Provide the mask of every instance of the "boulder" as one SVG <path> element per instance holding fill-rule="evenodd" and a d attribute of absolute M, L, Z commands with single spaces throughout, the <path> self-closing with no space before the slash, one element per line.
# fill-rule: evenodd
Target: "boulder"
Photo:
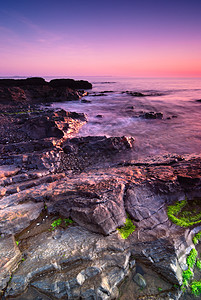
<path fill-rule="evenodd" d="M 94 232 L 100 233 L 107 235 L 112 232 L 118 227 L 123 225 L 125 221 L 126 215 L 124 208 L 123 196 L 124 192 L 124 185 L 114 180 L 88 181 L 78 182 L 71 180 L 61 182 L 63 183 L 57 186 L 57 195 L 53 193 L 50 199 L 46 203 L 49 213 L 58 214 L 68 218 L 69 216 L 80 225 Z"/>
<path fill-rule="evenodd" d="M 134 138 L 130 137 L 111 137 L 107 138 L 106 136 L 90 136 L 86 137 L 74 138 L 69 140 L 64 144 L 63 149 L 65 153 L 68 153 L 69 145 L 70 147 L 71 145 L 76 153 L 80 152 L 85 153 L 85 152 L 89 154 L 90 155 L 94 155 L 95 153 L 99 153 L 108 154 L 112 155 L 112 153 L 132 148 L 134 142 Z"/>
<path fill-rule="evenodd" d="M 33 140 L 37 139 L 41 139 L 49 137 L 55 137 L 60 139 L 61 138 L 64 136 L 64 133 L 59 129 L 54 121 L 45 116 L 39 116 L 34 118 L 25 120 L 24 124 L 21 126 L 20 130 L 24 131 L 26 135 L 27 135 L 29 139 Z"/>
<path fill-rule="evenodd" d="M 63 145 L 63 150 L 64 152 L 62 156 L 62 162 L 63 170 L 83 170 L 89 167 L 98 165 L 97 166 L 101 167 L 101 165 L 108 164 L 116 160 L 117 160 L 116 156 L 120 156 L 124 153 L 131 150 L 134 144 L 134 137 L 117 137 L 95 136 L 89 136 L 87 137 L 83 137 L 73 138 L 65 141 Z"/>
<path fill-rule="evenodd" d="M 133 279 L 139 287 L 143 289 L 144 288 L 145 288 L 147 284 L 146 283 L 145 279 L 144 278 L 140 273 L 136 273 L 133 278 Z"/>

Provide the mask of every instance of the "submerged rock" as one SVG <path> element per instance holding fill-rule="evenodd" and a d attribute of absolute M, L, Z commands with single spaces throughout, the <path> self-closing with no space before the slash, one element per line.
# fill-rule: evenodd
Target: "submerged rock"
<path fill-rule="evenodd" d="M 163 119 L 163 113 L 161 112 L 147 112 L 142 115 L 139 116 L 142 117 L 146 119 Z"/>

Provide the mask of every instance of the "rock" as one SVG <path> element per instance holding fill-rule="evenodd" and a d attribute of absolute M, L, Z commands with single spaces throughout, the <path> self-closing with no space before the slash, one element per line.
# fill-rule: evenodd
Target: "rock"
<path fill-rule="evenodd" d="M 82 99 L 81 102 L 84 103 L 91 103 L 92 101 L 84 99 Z"/>
<path fill-rule="evenodd" d="M 62 156 L 62 163 L 64 170 L 83 170 L 93 165 L 103 166 L 103 163 L 107 164 L 112 162 L 111 161 L 115 159 L 115 155 L 120 155 L 120 153 L 124 153 L 131 150 L 133 146 L 134 142 L 134 138 L 130 137 L 112 137 L 108 138 L 104 136 L 89 136 L 87 137 L 73 138 L 66 141 L 63 145 L 63 149 L 64 153 Z"/>
<path fill-rule="evenodd" d="M 90 96 L 97 97 L 107 96 L 107 94 L 102 92 L 99 93 L 97 94 L 98 93 L 90 94 Z"/>
<path fill-rule="evenodd" d="M 57 241 L 51 238 L 52 232 L 48 233 L 49 238 L 47 238 L 47 233 L 42 233 L 34 238 L 31 242 L 26 244 L 26 259 L 19 266 L 8 285 L 6 293 L 6 297 L 13 297 L 23 292 L 29 284 L 33 287 L 37 288 L 39 291 L 57 299 L 64 297 L 68 297 L 68 299 L 78 299 L 82 296 L 85 297 L 94 297 L 98 295 L 102 295 L 100 299 L 105 299 L 104 295 L 109 299 L 117 293 L 116 286 L 124 277 L 126 273 L 124 268 L 128 263 L 128 253 L 121 240 L 120 241 L 116 235 L 105 238 L 100 235 L 91 233 L 77 226 L 71 226 L 66 230 L 61 232 L 61 236 Z M 111 255 L 111 247 L 113 247 L 113 251 L 116 255 Z M 97 251 L 99 254 L 97 258 Z"/>
<path fill-rule="evenodd" d="M 201 99 L 199 99 L 195 101 L 200 102 L 201 102 Z"/>
<path fill-rule="evenodd" d="M 145 118 L 146 119 L 163 119 L 163 113 L 159 112 L 160 113 L 154 112 L 146 112 L 146 113 L 140 116 L 141 117 Z"/>
<path fill-rule="evenodd" d="M 96 114 L 96 118 L 103 118 L 103 115 L 98 114 L 97 116 Z"/>
<path fill-rule="evenodd" d="M 165 95 L 168 93 L 163 93 L 155 91 L 145 91 L 145 93 L 137 92 L 130 91 L 126 91 L 121 93 L 125 94 L 123 93 L 125 93 L 132 96 L 137 97 L 142 97 L 153 96 L 151 97 L 156 96 L 160 96 Z"/>
<path fill-rule="evenodd" d="M 30 201 L 30 202 L 9 207 L 2 208 L 3 205 L 1 205 L 1 210 L 0 217 L 1 215 L 0 228 L 0 234 L 9 235 L 18 233 L 29 226 L 32 221 L 37 219 L 40 215 L 44 207 L 44 203 L 35 203 Z M 5 200 L 7 199 L 2 199 Z"/>
<path fill-rule="evenodd" d="M 32 86 L 30 85 L 36 86 L 40 86 L 48 84 L 43 78 L 39 77 L 31 77 L 33 78 L 21 79 L 0 79 L 0 86 L 10 86 L 8 87 L 14 86 L 23 87 L 27 85 Z"/>
<path fill-rule="evenodd" d="M 61 150 L 60 146 L 63 140 L 76 133 L 86 123 L 87 119 L 86 115 L 81 113 L 81 114 L 74 112 L 67 112 L 63 110 L 57 111 L 56 112 L 49 110 L 38 113 L 37 111 L 31 113 L 26 112 L 22 114 L 16 114 L 12 116 L 0 116 L 0 139 L 1 137 L 0 151 L 1 155 L 0 160 L 0 164 L 7 165 L 14 165 L 21 168 L 32 169 L 42 168 L 43 169 L 48 168 L 53 171 L 59 167 L 61 155 Z"/>
<path fill-rule="evenodd" d="M 101 234 L 107 235 L 115 230 L 118 226 L 122 226 L 124 223 L 126 214 L 123 205 L 123 197 L 124 185 L 120 184 L 114 180 L 106 180 L 94 182 L 90 182 L 84 181 L 83 183 L 79 182 L 79 187 L 77 182 L 69 181 L 68 179 L 68 186 L 65 180 L 58 188 L 60 191 L 59 195 L 54 195 L 51 202 L 46 202 L 49 213 L 62 214 L 65 218 L 71 216 L 73 220 L 82 226 L 94 232 L 103 233 Z M 74 183 L 74 189 L 72 189 L 72 183 Z"/>
<path fill-rule="evenodd" d="M 172 241 L 169 241 L 167 237 L 166 239 L 159 239 L 156 241 L 148 242 L 143 245 L 138 244 L 135 249 L 133 249 L 132 255 L 141 262 L 145 264 L 150 266 L 164 278 L 169 281 L 173 284 L 182 285 L 182 270 L 179 264 L 178 258 L 175 247 Z"/>
<path fill-rule="evenodd" d="M 137 262 L 133 259 L 132 261 L 131 259 L 129 266 L 131 269 L 135 267 L 136 263 Z"/>
<path fill-rule="evenodd" d="M 169 282 L 166 294 L 159 293 L 159 297 L 171 292 L 170 298 L 178 297 L 170 285 L 182 283 L 182 271 L 186 266 L 186 257 L 192 247 L 192 236 L 201 229 L 197 225 L 193 230 L 183 228 L 171 223 L 167 216 L 167 206 L 186 197 L 190 200 L 196 198 L 199 204 L 201 188 L 201 158 L 183 158 L 175 156 L 156 160 L 136 161 L 126 161 L 126 155 L 133 149 L 134 139 L 130 137 L 72 137 L 87 120 L 86 115 L 62 110 L 58 111 L 16 111 L 12 108 L 11 113 L 0 114 L 0 201 L 0 256 L 4 265 L 9 267 L 0 269 L 2 294 L 3 298 L 32 299 L 39 297 L 46 299 L 116 299 L 120 296 L 118 289 L 127 275 L 136 272 L 138 277 L 144 276 L 147 281 L 139 284 L 149 286 L 150 282 L 147 278 L 147 270 L 151 269 L 157 273 L 158 279 L 162 278 Z M 137 228 L 126 240 L 121 238 L 117 228 L 124 225 L 127 212 Z M 74 222 L 68 226 L 65 225 L 65 219 L 71 217 Z M 52 222 L 61 219 L 61 224 L 54 229 Z M 20 251 L 12 237 L 14 234 L 19 242 Z M 136 294 L 136 286 L 133 282 L 135 287 L 132 293 Z M 149 294 L 142 295 L 148 297 L 154 293 Z M 16 267 L 20 259 L 20 264 Z"/>
<path fill-rule="evenodd" d="M 57 79 L 46 82 L 43 78 L 33 77 L 35 78 L 19 79 L 18 80 L 12 79 L 0 79 L 0 104 L 11 105 L 27 104 L 31 105 L 34 103 L 41 103 L 73 100 L 80 99 L 84 95 L 87 93 L 82 89 L 92 89 L 92 84 L 87 81 L 79 80 L 81 81 L 76 81 L 72 79 Z"/>
<path fill-rule="evenodd" d="M 132 96 L 137 97 L 145 97 L 146 95 L 142 93 L 138 92 L 126 91 L 127 92 L 123 92 L 121 93 L 125 93 Z"/>
<path fill-rule="evenodd" d="M 87 81 L 82 80 L 78 80 L 76 81 L 72 79 L 54 79 L 49 82 L 49 84 L 50 86 L 55 87 L 67 87 L 73 89 L 92 89 L 92 84 Z"/>
<path fill-rule="evenodd" d="M 6 223 L 2 222 L 1 232 L 5 234 L 18 232 L 23 229 L 23 235 L 27 234 L 26 238 L 20 240 L 19 247 L 26 254 L 26 258 L 15 272 L 6 290 L 6 297 L 15 297 L 31 286 L 37 288 L 40 292 L 56 299 L 67 297 L 71 299 L 79 299 L 79 297 L 100 297 L 100 299 L 110 299 L 119 297 L 117 288 L 128 273 L 133 260 L 137 262 L 136 271 L 143 276 L 138 264 L 143 263 L 158 273 L 163 278 L 174 284 L 181 284 L 182 276 L 181 265 L 184 265 L 186 255 L 184 250 L 189 248 L 192 242 L 188 229 L 178 228 L 168 220 L 165 208 L 167 203 L 171 203 L 185 196 L 184 190 L 189 193 L 192 187 L 199 192 L 200 182 L 189 181 L 188 185 L 184 187 L 178 176 L 196 178 L 200 177 L 200 159 L 193 159 L 188 161 L 178 160 L 155 164 L 118 166 L 111 168 L 99 170 L 92 170 L 78 175 L 56 178 L 51 182 L 27 189 L 2 198 L 1 203 L 4 212 L 8 212 L 13 204 L 22 213 L 15 222 L 14 213 L 10 219 L 10 225 L 6 227 Z M 28 224 L 24 219 L 23 210 L 27 205 L 31 205 L 29 211 L 33 217 L 33 208 L 40 204 L 41 210 L 45 203 L 47 212 L 64 217 L 72 217 L 81 227 L 75 224 L 66 229 L 59 227 L 54 231 L 41 231 L 39 222 L 37 234 L 33 235 L 26 233 Z M 120 223 L 125 221 L 125 209 L 135 219 L 136 231 L 124 242 L 117 233 L 112 233 Z M 27 177 L 15 172 L 13 176 L 17 182 Z M 111 234 L 105 237 L 99 233 Z M 3 214 L 1 220 L 5 219 Z M 44 172 L 44 181 L 46 176 Z"/>
<path fill-rule="evenodd" d="M 1 290 L 5 289 L 12 275 L 12 274 L 17 268 L 22 256 L 20 251 L 16 244 L 15 240 L 13 236 L 9 236 L 9 237 L 2 238 L 1 236 L 0 241 L 0 251 L 1 255 L 0 262 L 0 293 L 1 295 Z"/>
<path fill-rule="evenodd" d="M 7 177 L 10 177 L 16 175 L 20 170 L 20 169 L 13 165 L 2 165 L 4 166 L 0 166 L 0 178 L 1 180 Z"/>
<path fill-rule="evenodd" d="M 25 132 L 29 139 L 42 139 L 48 137 L 54 137 L 61 138 L 65 135 L 64 134 L 57 126 L 55 122 L 48 119 L 48 117 L 44 116 L 39 116 L 34 118 L 26 120 L 21 128 L 21 130 L 25 131 Z"/>
<path fill-rule="evenodd" d="M 139 287 L 143 289 L 144 288 L 145 288 L 147 284 L 146 283 L 145 279 L 144 278 L 141 274 L 137 273 L 136 273 L 134 277 L 133 278 L 133 279 Z"/>
<path fill-rule="evenodd" d="M 72 145 L 77 153 L 80 152 L 88 153 L 91 155 L 95 154 L 96 152 L 101 153 L 110 154 L 113 152 L 119 152 L 119 151 L 127 149 L 132 148 L 134 142 L 134 138 L 130 137 L 112 137 L 108 138 L 104 136 L 92 136 L 94 137 L 89 136 L 88 137 L 74 138 L 70 140 L 66 141 L 66 142 L 63 147 L 64 153 L 68 153 L 66 146 Z"/>

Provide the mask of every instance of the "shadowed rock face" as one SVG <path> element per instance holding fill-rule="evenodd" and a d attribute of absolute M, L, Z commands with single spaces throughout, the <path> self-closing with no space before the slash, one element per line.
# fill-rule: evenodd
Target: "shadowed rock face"
<path fill-rule="evenodd" d="M 47 82 L 42 78 L 36 78 L 18 79 L 0 79 L 0 104 L 12 105 L 27 104 L 32 104 L 43 103 L 61 101 L 76 100 L 81 98 L 85 93 L 82 89 L 91 89 L 92 85 L 87 81 L 76 81 L 72 79 L 57 79 Z"/>
<path fill-rule="evenodd" d="M 22 79 L 0 79 L 0 86 L 5 87 L 15 87 L 38 86 L 42 86 L 61 87 L 65 87 L 73 89 L 90 89 L 92 88 L 92 84 L 87 81 L 82 80 L 64 79 L 56 79 L 49 81 L 51 82 L 46 82 L 45 79 L 44 79 L 40 77 L 30 77 L 32 78 Z"/>
<path fill-rule="evenodd" d="M 92 89 L 92 84 L 87 81 L 81 80 L 76 81 L 72 79 L 54 79 L 49 82 L 49 85 L 53 87 L 68 87 L 72 89 Z"/>

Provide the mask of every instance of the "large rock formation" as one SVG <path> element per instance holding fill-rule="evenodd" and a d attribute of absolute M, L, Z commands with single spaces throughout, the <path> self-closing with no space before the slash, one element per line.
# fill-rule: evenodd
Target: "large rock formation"
<path fill-rule="evenodd" d="M 192 242 L 193 234 L 201 229 L 199 225 L 188 228 L 182 228 L 172 223 L 167 217 L 167 206 L 188 197 L 189 204 L 194 198 L 200 200 L 201 184 L 201 158 L 184 158 L 176 156 L 148 162 L 127 161 L 127 154 L 135 149 L 134 137 L 75 137 L 76 132 L 88 121 L 84 114 L 70 113 L 63 110 L 57 112 L 48 110 L 6 114 L 0 116 L 0 235 L 0 286 L 2 299 L 103 299 L 179 299 L 182 293 L 175 285 L 182 285 L 182 272 L 186 267 L 186 256 L 194 246 Z M 125 241 L 116 230 L 124 224 L 128 213 L 137 228 Z"/>
<path fill-rule="evenodd" d="M 37 78 L 18 79 L 0 79 L 0 104 L 5 104 L 16 105 L 23 104 L 23 105 L 36 103 L 43 103 L 60 101 L 64 101 L 80 99 L 80 98 L 87 93 L 83 89 L 91 89 L 92 85 L 87 81 L 79 80 L 81 81 L 76 81 L 72 79 L 57 79 L 46 82 L 43 78 Z"/>

